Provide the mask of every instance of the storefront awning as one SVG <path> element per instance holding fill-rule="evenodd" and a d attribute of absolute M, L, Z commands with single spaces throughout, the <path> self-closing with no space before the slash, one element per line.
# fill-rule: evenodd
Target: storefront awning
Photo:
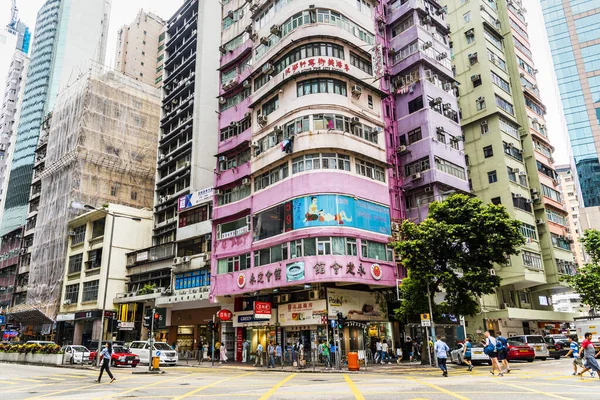
<path fill-rule="evenodd" d="M 508 308 L 501 310 L 488 312 L 484 312 L 482 315 L 487 319 L 508 319 L 532 321 L 570 322 L 573 322 L 574 318 L 579 314 L 573 313 L 563 312 L 517 308 L 508 307 Z"/>
<path fill-rule="evenodd" d="M 9 320 L 11 319 L 16 321 L 24 325 L 35 325 L 52 324 L 54 321 L 46 316 L 45 314 L 34 306 L 25 304 L 21 304 L 7 310 L 6 314 Z"/>

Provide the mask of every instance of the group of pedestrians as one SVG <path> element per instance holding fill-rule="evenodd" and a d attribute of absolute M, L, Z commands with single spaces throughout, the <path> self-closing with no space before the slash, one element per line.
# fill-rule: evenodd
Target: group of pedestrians
<path fill-rule="evenodd" d="M 495 338 L 489 331 L 485 331 L 484 353 L 490 357 L 492 368 L 490 372 L 493 376 L 497 370 L 499 377 L 511 372 L 510 367 L 508 363 L 507 356 L 508 343 L 506 338 L 501 335 L 501 332 L 497 331 L 497 335 Z"/>
<path fill-rule="evenodd" d="M 597 373 L 600 379 L 600 367 L 596 359 L 600 352 L 596 353 L 595 347 L 592 342 L 592 333 L 586 332 L 584 336 L 584 341 L 579 345 L 576 334 L 568 337 L 570 344 L 569 352 L 564 357 L 573 357 L 573 367 L 574 371 L 572 375 L 579 376 L 583 379 L 583 374 L 589 371 L 592 378 Z M 578 367 L 582 367 L 582 371 L 578 371 Z"/>

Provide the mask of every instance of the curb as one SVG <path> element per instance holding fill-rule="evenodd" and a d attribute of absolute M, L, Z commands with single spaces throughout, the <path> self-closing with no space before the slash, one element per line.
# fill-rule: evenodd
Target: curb
<path fill-rule="evenodd" d="M 241 371 L 281 372 L 288 373 L 313 373 L 336 374 L 353 374 L 376 373 L 380 374 L 393 373 L 403 373 L 419 371 L 425 372 L 430 371 L 436 371 L 439 369 L 426 366 L 417 366 L 395 367 L 387 369 L 369 367 L 357 371 L 351 371 L 346 368 L 340 370 L 338 369 L 323 369 L 323 367 L 317 367 L 314 369 L 307 367 L 302 369 L 296 368 L 274 368 L 237 366 L 229 366 L 217 365 L 213 366 L 209 365 L 204 365 L 194 364 L 196 365 L 180 366 L 186 368 L 191 368 L 212 369 L 214 368 Z"/>
<path fill-rule="evenodd" d="M 155 375 L 166 374 L 166 371 L 162 370 L 154 370 L 150 371 L 132 371 L 132 374 L 141 375 Z"/>

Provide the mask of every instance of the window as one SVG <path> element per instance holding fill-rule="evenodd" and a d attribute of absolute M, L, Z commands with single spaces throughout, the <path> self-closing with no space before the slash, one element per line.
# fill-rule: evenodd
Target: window
<path fill-rule="evenodd" d="M 525 97 L 525 102 L 527 107 L 529 108 L 537 114 L 543 117 L 546 113 L 544 108 L 533 101 L 527 97 Z"/>
<path fill-rule="evenodd" d="M 408 109 L 409 113 L 413 113 L 423 108 L 424 105 L 422 96 L 420 96 L 408 102 Z"/>
<path fill-rule="evenodd" d="M 496 105 L 503 110 L 512 115 L 514 115 L 514 109 L 513 105 L 497 95 L 495 95 Z"/>
<path fill-rule="evenodd" d="M 76 304 L 78 301 L 79 293 L 79 289 L 80 285 L 78 284 L 75 284 L 71 285 L 67 285 L 65 288 L 65 292 L 64 301 L 67 301 L 71 303 L 69 304 Z"/>
<path fill-rule="evenodd" d="M 96 281 L 84 282 L 83 285 L 83 293 L 82 302 L 91 301 L 97 300 L 98 296 L 99 280 L 94 280 Z"/>
<path fill-rule="evenodd" d="M 372 69 L 372 62 L 363 58 L 352 52 L 350 52 L 350 64 L 367 73 L 367 74 L 371 75 L 373 74 Z"/>
<path fill-rule="evenodd" d="M 223 190 L 221 196 L 218 196 L 218 203 L 220 206 L 241 200 L 249 196 L 251 191 L 249 185 L 242 184 L 237 186 Z"/>
<path fill-rule="evenodd" d="M 381 182 L 385 182 L 385 169 L 377 165 L 357 159 L 356 162 L 356 170 L 359 175 L 365 176 L 370 178 Z"/>
<path fill-rule="evenodd" d="M 246 217 L 242 217 L 242 218 L 232 221 L 217 225 L 217 239 L 223 239 L 238 236 L 243 234 L 249 232 L 249 219 Z"/>
<path fill-rule="evenodd" d="M 291 226 L 288 222 L 286 226 L 286 215 L 289 216 L 292 209 L 292 203 L 291 201 L 283 203 L 261 212 L 254 215 L 253 220 L 253 240 L 257 241 L 278 235 L 283 233 L 287 230 L 291 230 Z"/>
<path fill-rule="evenodd" d="M 346 238 L 346 254 L 350 256 L 357 256 L 357 248 L 356 239 L 354 239 Z"/>
<path fill-rule="evenodd" d="M 289 173 L 289 168 L 287 163 L 284 164 L 263 173 L 255 177 L 254 182 L 254 190 L 257 191 L 263 189 L 280 181 L 288 177 Z"/>
<path fill-rule="evenodd" d="M 555 211 L 550 209 L 546 209 L 546 213 L 548 220 L 555 223 L 563 226 L 567 226 L 568 224 L 567 218 L 563 215 Z"/>
<path fill-rule="evenodd" d="M 483 150 L 484 158 L 489 158 L 493 156 L 493 149 L 491 145 L 484 147 Z"/>
<path fill-rule="evenodd" d="M 254 266 L 256 267 L 282 261 L 288 259 L 288 243 L 282 243 L 274 246 L 259 250 L 254 250 Z"/>
<path fill-rule="evenodd" d="M 472 83 L 473 81 L 473 86 L 476 87 L 482 85 L 482 80 L 481 75 L 477 74 L 478 75 L 473 75 L 471 78 Z"/>
<path fill-rule="evenodd" d="M 504 132 L 517 139 L 519 139 L 518 127 L 511 122 L 501 117 L 499 119 L 499 124 L 500 130 Z"/>
<path fill-rule="evenodd" d="M 118 191 L 118 187 L 116 186 L 111 186 L 111 196 L 117 196 Z"/>
<path fill-rule="evenodd" d="M 509 83 L 493 72 L 491 72 L 491 77 L 494 84 L 510 94 L 511 92 Z"/>
<path fill-rule="evenodd" d="M 499 205 L 502 204 L 501 199 L 501 197 L 496 197 L 491 199 L 491 203 L 495 205 Z"/>
<path fill-rule="evenodd" d="M 261 111 L 262 109 L 261 115 L 266 116 L 267 116 L 278 109 L 279 107 L 279 102 L 278 95 L 275 96 L 275 97 L 271 99 L 263 105 Z"/>
<path fill-rule="evenodd" d="M 131 193 L 131 200 L 135 201 L 136 199 L 137 201 L 137 192 L 133 191 Z"/>
<path fill-rule="evenodd" d="M 408 144 L 411 144 L 416 142 L 422 139 L 422 133 L 421 128 L 417 128 L 417 129 L 411 131 L 407 133 L 408 139 Z"/>
<path fill-rule="evenodd" d="M 435 158 L 436 169 L 449 174 L 457 177 L 464 180 L 466 179 L 466 175 L 464 169 L 461 167 L 444 159 L 439 158 Z"/>
<path fill-rule="evenodd" d="M 571 250 L 570 245 L 570 241 L 568 240 L 564 237 L 560 235 L 554 234 L 556 233 L 551 233 L 551 239 L 553 246 L 558 247 L 565 250 Z"/>
<path fill-rule="evenodd" d="M 414 19 L 413 15 L 410 15 L 409 17 L 399 22 L 392 27 L 392 37 L 396 37 L 397 36 L 408 29 L 414 25 Z"/>
<path fill-rule="evenodd" d="M 329 93 L 347 96 L 347 87 L 345 82 L 335 79 L 329 79 L 319 78 L 317 79 L 307 80 L 297 83 L 297 96 L 300 97 L 306 95 L 324 93 Z"/>
<path fill-rule="evenodd" d="M 529 251 L 523 250 L 522 253 L 523 262 L 525 266 L 532 269 L 541 270 L 543 269 L 542 259 L 540 255 Z M 525 298 L 525 303 L 529 302 Z M 523 302 L 523 299 L 520 300 Z"/>
<path fill-rule="evenodd" d="M 495 170 L 494 171 L 490 171 L 487 173 L 488 177 L 488 181 L 490 184 L 495 183 L 498 181 L 497 176 L 497 174 Z"/>
<path fill-rule="evenodd" d="M 224 128 L 220 132 L 220 141 L 223 141 L 239 135 L 240 134 L 250 128 L 251 124 L 251 118 L 246 118 Z"/>
<path fill-rule="evenodd" d="M 361 255 L 363 258 L 367 258 L 386 261 L 393 261 L 393 253 L 392 249 L 385 244 L 366 240 L 361 240 Z"/>
<path fill-rule="evenodd" d="M 102 248 L 99 249 L 95 250 L 93 250 L 88 252 L 88 260 L 85 264 L 86 266 L 86 270 L 101 268 L 102 256 Z"/>
<path fill-rule="evenodd" d="M 471 44 L 471 43 L 475 42 L 475 35 L 473 34 L 469 34 L 471 35 L 466 35 L 466 40 L 467 44 Z"/>
<path fill-rule="evenodd" d="M 521 227 L 520 228 L 521 234 L 527 239 L 533 240 L 537 240 L 537 234 L 535 226 L 526 223 L 522 223 Z"/>
<path fill-rule="evenodd" d="M 503 147 L 505 154 L 506 154 L 519 161 L 523 161 L 523 157 L 522 155 L 523 151 L 520 149 L 516 148 L 514 144 L 512 143 L 503 142 Z"/>
<path fill-rule="evenodd" d="M 537 166 L 537 170 L 543 174 L 553 179 L 557 179 L 557 173 L 550 167 L 544 164 L 539 161 L 536 161 Z"/>
<path fill-rule="evenodd" d="M 250 89 L 246 89 L 241 92 L 233 96 L 226 98 L 224 98 L 224 101 L 220 102 L 219 107 L 219 111 L 224 111 L 229 109 L 237 105 L 247 98 L 248 98 L 251 92 L 251 90 Z"/>
<path fill-rule="evenodd" d="M 188 226 L 199 223 L 204 221 L 208 221 L 210 218 L 209 207 L 208 205 L 202 206 L 192 210 L 183 212 L 180 212 L 179 217 L 179 227 L 183 227 Z"/>
<path fill-rule="evenodd" d="M 446 137 L 443 131 L 438 130 L 436 133 L 437 141 L 443 144 L 446 144 Z"/>
<path fill-rule="evenodd" d="M 430 169 L 430 161 L 428 157 L 424 157 L 419 160 L 416 161 L 408 164 L 404 166 L 405 170 L 405 176 L 407 177 L 412 175 L 418 172 L 426 171 L 426 170 Z"/>
<path fill-rule="evenodd" d="M 489 126 L 487 122 L 487 121 L 480 123 L 480 127 L 481 135 L 485 135 L 485 134 L 489 133 Z"/>
<path fill-rule="evenodd" d="M 502 40 L 497 38 L 495 35 L 484 28 L 484 35 L 487 40 L 494 46 L 501 51 L 503 51 L 503 49 Z"/>
<path fill-rule="evenodd" d="M 350 157 L 347 155 L 332 153 L 316 153 L 314 154 L 308 154 L 303 156 L 297 157 L 292 160 L 292 174 L 300 173 L 300 172 L 318 169 L 335 169 L 347 171 L 350 171 Z"/>
<path fill-rule="evenodd" d="M 543 195 L 555 201 L 562 203 L 562 195 L 558 191 L 551 188 L 543 184 L 541 185 L 542 193 Z"/>
<path fill-rule="evenodd" d="M 507 70 L 506 62 L 500 57 L 493 52 L 488 49 L 487 52 L 489 61 L 498 67 L 502 70 L 506 72 Z"/>
<path fill-rule="evenodd" d="M 476 109 L 479 111 L 483 110 L 486 108 L 486 104 L 485 99 L 484 97 L 481 97 L 476 100 Z"/>
<path fill-rule="evenodd" d="M 511 167 L 507 167 L 508 179 L 513 182 L 517 183 L 517 174 L 515 170 Z"/>
<path fill-rule="evenodd" d="M 222 259 L 218 260 L 217 265 L 217 273 L 219 274 L 230 273 L 245 270 L 251 268 L 251 253 L 246 253 L 241 255 Z"/>
<path fill-rule="evenodd" d="M 73 246 L 84 242 L 85 238 L 86 228 L 86 224 L 73 228 L 72 232 L 70 232 L 71 240 L 71 246 Z"/>
<path fill-rule="evenodd" d="M 474 64 L 478 63 L 478 56 L 477 52 L 476 52 L 468 55 L 469 62 L 471 66 L 476 65 Z"/>
<path fill-rule="evenodd" d="M 287 67 L 300 60 L 312 57 L 316 57 L 320 56 L 337 58 L 343 60 L 345 59 L 344 54 L 344 47 L 337 44 L 316 42 L 303 45 L 295 48 L 286 54 L 275 63 L 275 75 L 285 70 Z M 256 90 L 266 83 L 272 77 L 269 75 L 263 75 L 258 79 L 265 77 L 265 82 L 257 87 L 256 86 L 256 79 L 255 82 L 255 90 Z"/>
<path fill-rule="evenodd" d="M 471 21 L 471 13 L 470 11 L 466 13 L 463 16 L 464 23 L 467 23 Z"/>
<path fill-rule="evenodd" d="M 371 95 L 369 95 L 367 96 L 368 100 L 368 107 L 371 109 L 373 109 L 373 96 Z"/>
<path fill-rule="evenodd" d="M 520 195 L 512 193 L 513 204 L 515 207 L 527 212 L 532 212 L 531 200 L 528 199 Z"/>
<path fill-rule="evenodd" d="M 186 289 L 206 286 L 210 285 L 210 269 L 203 269 L 201 270 L 197 270 L 175 275 L 175 290 Z"/>
<path fill-rule="evenodd" d="M 77 273 L 81 271 L 82 265 L 83 255 L 82 253 L 80 254 L 74 255 L 69 257 L 68 272 L 70 274 Z"/>

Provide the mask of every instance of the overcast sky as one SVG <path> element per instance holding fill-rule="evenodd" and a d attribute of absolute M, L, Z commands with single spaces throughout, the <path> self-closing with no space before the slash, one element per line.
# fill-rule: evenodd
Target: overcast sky
<path fill-rule="evenodd" d="M 546 118 L 552 143 L 556 149 L 554 157 L 558 163 L 567 163 L 571 154 L 567 139 L 568 137 L 551 57 L 548 44 L 539 0 L 524 0 L 525 5 L 528 11 L 526 15 L 529 24 L 528 28 L 535 64 L 539 71 L 537 78 L 543 100 L 548 110 Z M 116 32 L 123 25 L 132 22 L 140 9 L 153 12 L 164 19 L 168 19 L 183 3 L 183 0 L 113 0 L 111 14 L 107 51 L 107 64 L 113 66 L 116 43 Z M 33 29 L 37 12 L 46 0 L 17 0 L 17 5 L 19 9 L 19 18 Z M 11 2 L 10 0 L 0 0 L 0 26 L 9 22 Z M 90 1 L 88 0 L 71 0 L 75 1 Z"/>
<path fill-rule="evenodd" d="M 113 66 L 116 43 L 116 33 L 121 26 L 132 22 L 140 9 L 152 12 L 166 20 L 170 18 L 175 11 L 183 4 L 183 0 L 112 0 L 112 4 L 108 39 L 107 46 L 107 64 Z M 37 13 L 46 0 L 17 0 L 17 6 L 19 10 L 19 19 L 28 25 L 33 30 Z M 11 0 L 0 0 L 1 9 L 0 12 L 0 26 L 3 26 L 9 22 L 10 16 Z M 71 0 L 74 1 L 90 1 L 88 0 Z"/>

